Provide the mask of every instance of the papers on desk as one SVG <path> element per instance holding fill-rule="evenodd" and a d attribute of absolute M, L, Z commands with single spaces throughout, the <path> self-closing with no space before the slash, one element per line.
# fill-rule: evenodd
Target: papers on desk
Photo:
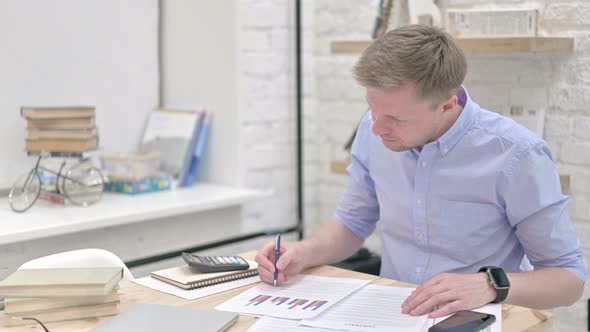
<path fill-rule="evenodd" d="M 426 331 L 426 327 L 428 323 L 427 315 L 423 315 L 418 317 L 412 317 L 401 312 L 401 305 L 414 289 L 412 288 L 403 288 L 387 286 L 373 285 L 366 286 L 318 316 L 310 320 L 304 320 L 299 323 L 303 325 L 334 329 L 353 331 L 362 331 L 385 332 L 391 331 L 402 332 L 409 332 Z"/>
<path fill-rule="evenodd" d="M 290 279 L 288 283 L 275 287 L 265 284 L 261 284 L 249 289 L 216 307 L 219 310 L 237 312 L 244 314 L 259 316 L 267 316 L 291 319 L 308 319 L 318 315 L 352 293 L 369 283 L 371 281 L 348 278 L 333 278 L 308 275 L 299 275 Z"/>
<path fill-rule="evenodd" d="M 447 318 L 428 319 L 426 315 L 414 317 L 401 313 L 401 305 L 414 289 L 369 284 L 369 280 L 346 278 L 334 278 L 309 275 L 300 275 L 293 278 L 286 284 L 276 287 L 262 283 L 245 291 L 216 307 L 215 309 L 257 316 L 270 316 L 259 319 L 257 323 L 247 331 L 252 332 L 268 332 L 272 331 L 291 332 L 299 331 L 308 332 L 324 332 L 333 330 L 379 332 L 391 331 L 402 332 L 425 332 L 433 325 Z M 207 287 L 190 290 L 186 290 L 150 277 L 133 280 L 137 284 L 186 299 L 192 300 L 240 287 L 260 282 L 258 275 Z M 497 320 L 483 332 L 502 332 L 501 304 L 490 304 L 474 310 L 495 315 Z"/>
<path fill-rule="evenodd" d="M 381 332 L 389 331 L 404 332 L 427 332 L 431 326 L 449 317 L 449 316 L 436 319 L 430 319 L 425 315 L 418 317 L 413 317 L 401 313 L 401 305 L 414 289 L 375 285 L 370 284 L 360 289 L 315 317 L 311 319 L 296 320 L 262 317 L 247 332 L 269 332 L 273 331 L 290 332 L 300 331 L 305 332 L 324 332 L 337 330 L 346 331 Z M 490 304 L 473 310 L 496 315 L 496 322 L 481 332 L 502 332 L 501 304 Z"/>
<path fill-rule="evenodd" d="M 332 329 L 328 329 L 309 327 L 299 325 L 299 321 L 293 320 L 272 318 L 270 317 L 263 317 L 258 319 L 255 324 L 248 329 L 247 332 L 274 332 L 278 331 L 285 332 L 336 332 Z"/>
<path fill-rule="evenodd" d="M 137 284 L 163 292 L 180 297 L 187 300 L 193 300 L 214 294 L 222 292 L 244 286 L 256 283 L 261 281 L 258 275 L 246 278 L 232 281 L 201 288 L 190 290 L 186 290 L 156 279 L 151 277 L 147 277 L 133 280 Z"/>

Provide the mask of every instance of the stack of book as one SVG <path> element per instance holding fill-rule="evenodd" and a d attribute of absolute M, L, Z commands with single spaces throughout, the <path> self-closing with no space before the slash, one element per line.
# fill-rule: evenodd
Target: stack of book
<path fill-rule="evenodd" d="M 30 153 L 42 152 L 75 153 L 79 153 L 98 148 L 98 136 L 97 129 L 95 125 L 95 107 L 91 106 L 68 106 L 66 107 L 21 107 L 21 116 L 26 119 L 28 132 L 26 140 L 26 151 Z"/>
<path fill-rule="evenodd" d="M 18 270 L 4 280 L 0 282 L 0 297 L 6 297 L 4 313 L 0 319 L 1 325 L 8 326 L 31 324 L 37 324 L 31 320 L 25 320 L 21 318 L 35 318 L 43 323 L 115 315 L 119 312 L 118 305 L 119 305 L 118 284 L 124 275 L 121 267 L 98 267 L 96 268 L 66 268 L 44 269 L 26 269 Z"/>

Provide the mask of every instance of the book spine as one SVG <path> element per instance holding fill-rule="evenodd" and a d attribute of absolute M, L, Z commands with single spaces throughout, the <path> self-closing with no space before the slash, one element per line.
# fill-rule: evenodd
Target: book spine
<path fill-rule="evenodd" d="M 503 37 L 517 36 L 520 37 L 532 37 L 537 36 L 538 11 L 534 9 L 494 10 L 468 10 L 454 9 L 447 12 L 447 30 L 455 37 L 475 38 L 488 36 Z"/>
<path fill-rule="evenodd" d="M 199 132 L 202 126 L 203 121 L 205 116 L 205 111 L 200 111 L 193 131 L 191 142 L 186 152 L 178 178 L 178 186 L 182 187 L 186 186 L 186 179 L 189 173 L 190 165 L 192 158 L 193 152 L 199 138 Z"/>
<path fill-rule="evenodd" d="M 202 156 L 206 141 L 209 128 L 209 117 L 204 120 L 202 128 L 201 128 L 197 144 L 193 155 L 191 164 L 187 179 L 185 184 L 188 188 L 194 184 L 196 177 L 196 173 L 198 164 Z"/>

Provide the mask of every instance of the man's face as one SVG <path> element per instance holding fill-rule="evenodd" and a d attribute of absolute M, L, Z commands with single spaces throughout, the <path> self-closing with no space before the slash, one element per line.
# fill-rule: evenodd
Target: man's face
<path fill-rule="evenodd" d="M 422 146 L 437 139 L 442 135 L 441 131 L 448 119 L 444 116 L 442 107 L 436 107 L 432 101 L 418 98 L 415 86 L 411 84 L 406 84 L 399 88 L 380 90 L 367 88 L 367 101 L 371 109 L 373 124 L 372 130 L 374 134 L 380 137 L 384 145 L 391 150 L 398 152 Z"/>

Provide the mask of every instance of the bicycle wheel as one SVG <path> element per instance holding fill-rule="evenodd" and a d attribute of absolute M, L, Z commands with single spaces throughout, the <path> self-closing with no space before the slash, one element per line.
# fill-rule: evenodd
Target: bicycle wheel
<path fill-rule="evenodd" d="M 9 204 L 12 210 L 16 212 L 24 212 L 30 208 L 35 203 L 39 196 L 41 189 L 41 180 L 37 170 L 34 168 L 18 177 L 13 185 L 9 194 Z"/>
<path fill-rule="evenodd" d="M 68 200 L 77 205 L 88 206 L 100 200 L 102 196 L 103 192 L 104 179 L 100 170 L 94 167 L 89 163 L 83 162 L 69 169 L 63 177 L 63 192 Z"/>

